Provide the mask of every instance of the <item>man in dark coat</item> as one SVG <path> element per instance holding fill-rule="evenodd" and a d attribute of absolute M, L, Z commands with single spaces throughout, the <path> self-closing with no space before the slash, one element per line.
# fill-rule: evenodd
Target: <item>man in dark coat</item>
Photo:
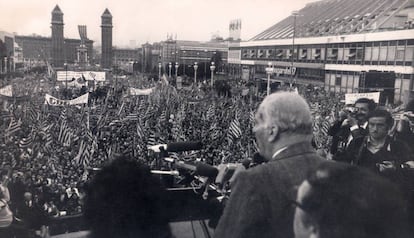
<path fill-rule="evenodd" d="M 339 118 L 331 127 L 327 134 L 333 137 L 330 152 L 334 156 L 334 160 L 340 160 L 341 156 L 348 146 L 353 139 L 365 136 L 367 133 L 367 117 L 369 113 L 375 109 L 375 103 L 373 100 L 365 98 L 359 98 L 355 103 L 353 107 L 340 112 L 339 114 Z M 353 108 L 353 111 L 348 110 Z"/>
<path fill-rule="evenodd" d="M 305 179 L 307 174 L 317 166 L 323 160 L 311 146 L 312 132 L 312 121 L 309 106 L 303 98 L 296 93 L 282 92 L 267 96 L 259 107 L 256 116 L 256 124 L 253 130 L 255 134 L 260 154 L 267 159 L 267 163 L 239 173 L 232 188 L 232 193 L 215 232 L 215 237 L 229 238 L 234 237 L 270 237 L 275 238 L 280 237 L 287 238 L 294 237 L 293 230 L 293 220 L 294 210 L 291 203 L 295 198 L 295 189 Z"/>

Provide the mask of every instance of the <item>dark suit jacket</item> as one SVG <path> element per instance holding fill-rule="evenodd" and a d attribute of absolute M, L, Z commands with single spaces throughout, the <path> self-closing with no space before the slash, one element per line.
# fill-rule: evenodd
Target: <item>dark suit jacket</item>
<path fill-rule="evenodd" d="M 288 147 L 273 159 L 267 163 L 241 172 L 236 179 L 229 201 L 226 206 L 223 214 L 216 229 L 214 237 L 220 238 L 243 237 L 270 237 L 275 238 L 279 237 L 288 238 L 294 237 L 293 230 L 293 222 L 294 208 L 291 201 L 296 199 L 296 189 L 307 176 L 310 171 L 316 168 L 323 158 L 317 155 L 310 143 L 299 143 Z"/>
<path fill-rule="evenodd" d="M 343 153 L 345 151 L 349 136 L 352 134 L 353 139 L 363 137 L 367 135 L 368 134 L 368 130 L 361 127 L 352 131 L 351 131 L 349 126 L 344 126 L 342 127 L 341 125 L 343 121 L 336 121 L 331 127 L 328 131 L 328 135 L 332 136 L 332 143 L 330 148 L 330 152 L 334 155 Z M 334 157 L 336 161 L 338 157 Z"/>

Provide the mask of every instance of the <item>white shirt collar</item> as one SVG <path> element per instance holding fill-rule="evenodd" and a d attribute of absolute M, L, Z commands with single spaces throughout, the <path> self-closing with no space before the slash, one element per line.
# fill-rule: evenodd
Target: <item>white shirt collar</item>
<path fill-rule="evenodd" d="M 272 155 L 272 159 L 273 159 L 282 152 L 287 149 L 287 146 L 284 147 L 278 150 Z"/>

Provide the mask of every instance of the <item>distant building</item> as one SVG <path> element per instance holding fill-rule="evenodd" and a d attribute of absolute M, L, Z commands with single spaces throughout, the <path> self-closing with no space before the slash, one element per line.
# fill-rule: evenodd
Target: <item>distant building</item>
<path fill-rule="evenodd" d="M 266 68 L 270 64 L 273 69 L 271 79 L 276 82 L 285 83 L 293 82 L 305 84 L 309 83 L 322 85 L 327 91 L 350 93 L 363 92 L 367 90 L 378 90 L 381 79 L 370 86 L 366 77 L 370 71 L 382 72 L 390 77 L 382 81 L 390 81 L 394 86 L 390 95 L 391 100 L 400 101 L 407 90 L 414 90 L 414 31 L 413 27 L 414 13 L 414 0 L 398 0 L 394 1 L 382 0 L 370 0 L 362 2 L 355 0 L 323 0 L 308 4 L 302 9 L 258 34 L 248 41 L 230 45 L 229 52 L 229 58 L 230 68 L 236 69 L 240 68 L 241 75 L 247 79 L 267 79 Z"/>
<path fill-rule="evenodd" d="M 88 39 L 66 39 L 64 38 L 63 13 L 57 4 L 52 12 L 51 33 L 51 37 L 47 37 L 36 35 L 29 36 L 15 35 L 14 39 L 20 52 L 20 60 L 23 66 L 27 69 L 37 66 L 45 66 L 48 61 L 53 67 L 62 68 L 64 67 L 65 63 L 73 65 L 78 65 L 79 61 L 78 53 L 80 47 L 84 47 L 87 56 L 93 55 L 93 41 Z M 92 61 L 90 58 L 88 62 Z M 86 25 L 85 30 L 86 32 Z"/>
<path fill-rule="evenodd" d="M 101 38 L 102 46 L 101 63 L 101 67 L 106 69 L 110 69 L 112 66 L 113 59 L 112 38 L 112 27 L 113 29 L 112 20 L 112 16 L 108 9 L 105 9 L 105 10 L 101 17 Z"/>
<path fill-rule="evenodd" d="M 124 70 L 126 70 L 130 72 L 132 72 L 132 68 L 134 63 L 137 63 L 140 59 L 140 53 L 141 49 L 116 48 L 114 47 L 112 50 L 113 56 L 112 60 L 112 65 Z"/>
<path fill-rule="evenodd" d="M 45 65 L 47 61 L 52 62 L 52 40 L 50 37 L 34 36 L 24 36 L 16 35 L 15 40 L 18 45 L 22 49 L 23 61 L 24 66 L 29 68 L 34 66 Z M 81 39 L 64 39 L 63 51 L 64 53 L 64 62 L 71 64 L 76 64 L 77 60 L 77 49 L 81 43 Z M 93 40 L 86 40 L 85 43 L 88 51 L 88 55 L 93 55 Z"/>
<path fill-rule="evenodd" d="M 210 75 L 210 68 L 212 57 L 220 56 L 222 65 L 217 65 L 217 71 L 222 71 L 227 63 L 228 47 L 227 42 L 210 42 L 188 41 L 167 39 L 166 41 L 160 42 L 160 48 L 159 63 L 161 63 L 162 71 L 169 75 L 170 67 L 170 62 L 172 74 L 175 74 L 175 65 L 178 65 L 178 75 L 187 75 L 191 76 L 195 73 L 193 67 L 196 61 L 199 67 L 197 70 L 199 76 L 206 77 Z"/>

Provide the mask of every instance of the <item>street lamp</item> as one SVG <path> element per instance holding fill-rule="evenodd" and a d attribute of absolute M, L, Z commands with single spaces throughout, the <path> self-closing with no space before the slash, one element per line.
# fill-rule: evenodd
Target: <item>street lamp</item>
<path fill-rule="evenodd" d="M 66 91 L 68 86 L 67 83 L 67 72 L 68 68 L 67 70 L 68 66 L 66 62 L 64 64 L 66 72 L 65 85 Z"/>
<path fill-rule="evenodd" d="M 273 62 L 268 62 L 268 68 L 267 66 L 265 70 L 266 72 L 268 77 L 267 80 L 267 95 L 270 95 L 270 77 L 273 72 L 272 63 Z"/>
<path fill-rule="evenodd" d="M 206 65 L 207 61 L 205 62 L 204 63 L 204 80 L 206 80 Z M 207 52 L 208 52 L 206 48 L 204 51 L 205 57 L 207 57 Z"/>
<path fill-rule="evenodd" d="M 184 59 L 186 51 L 181 52 L 183 53 L 182 62 L 183 60 L 183 74 L 185 78 L 185 67 L 186 69 L 185 59 Z"/>
<path fill-rule="evenodd" d="M 171 74 L 172 64 L 173 63 L 169 62 L 169 77 L 171 77 Z"/>
<path fill-rule="evenodd" d="M 213 76 L 214 78 L 214 71 L 216 67 L 215 64 L 215 62 L 211 62 L 210 71 L 211 69 L 211 87 L 213 87 L 214 81 Z"/>
<path fill-rule="evenodd" d="M 162 66 L 161 62 L 158 63 L 159 71 L 159 81 L 161 78 L 161 70 Z"/>
<path fill-rule="evenodd" d="M 175 64 L 175 76 L 177 79 L 178 75 L 178 71 L 179 65 L 177 61 Z"/>
<path fill-rule="evenodd" d="M 296 18 L 298 15 L 298 11 L 293 11 L 292 13 L 293 19 L 294 17 L 293 28 L 292 46 L 291 67 L 290 68 L 290 87 L 292 87 L 292 84 L 294 76 L 293 66 L 294 64 L 294 52 L 295 44 L 296 26 Z"/>
<path fill-rule="evenodd" d="M 197 82 L 197 72 L 198 66 L 196 61 L 194 64 L 194 84 L 198 83 Z"/>

